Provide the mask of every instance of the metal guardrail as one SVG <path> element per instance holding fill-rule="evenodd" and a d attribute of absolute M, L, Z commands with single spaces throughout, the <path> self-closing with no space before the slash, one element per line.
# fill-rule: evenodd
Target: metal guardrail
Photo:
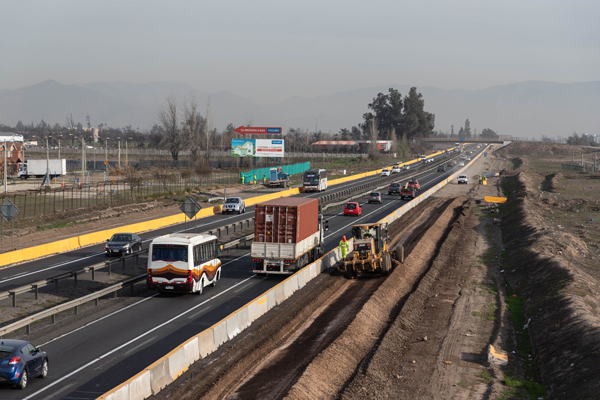
<path fill-rule="evenodd" d="M 418 174 L 410 171 L 406 174 L 395 175 L 393 174 L 387 177 L 383 177 L 366 183 L 321 196 L 319 202 L 323 207 L 323 211 L 328 208 L 332 208 L 346 203 L 348 201 L 363 196 L 365 191 L 379 190 L 386 187 L 391 182 L 399 178 L 404 179 L 408 176 L 413 176 L 428 172 L 437 169 L 437 166 L 446 162 L 448 157 L 451 154 L 446 154 L 438 157 L 434 163 L 430 165 L 432 167 L 423 170 L 419 170 Z M 325 204 L 324 203 L 341 199 L 341 198 L 345 199 L 340 202 Z M 360 191 L 360 194 L 356 195 L 354 194 Z"/>
<path fill-rule="evenodd" d="M 147 274 L 142 274 L 93 293 L 82 297 L 45 310 L 13 323 L 0 328 L 0 337 L 6 334 L 25 327 L 27 333 L 31 333 L 31 324 L 47 318 L 52 318 L 52 323 L 56 323 L 56 314 L 74 309 L 74 314 L 77 315 L 79 306 L 89 302 L 94 301 L 96 306 L 98 305 L 98 300 L 103 297 L 112 293 L 116 298 L 118 291 L 130 285 L 132 290 L 135 284 L 146 279 Z M 254 238 L 254 234 L 250 234 L 223 244 L 223 249 L 226 250 L 243 245 Z M 147 249 L 138 253 L 138 255 L 148 251 Z M 37 297 L 37 288 L 36 290 L 36 299 Z M 130 255 L 135 257 L 135 254 Z"/>
<path fill-rule="evenodd" d="M 78 276 L 91 272 L 92 274 L 92 280 L 95 280 L 95 271 L 106 268 L 108 269 L 108 275 L 112 275 L 112 268 L 114 264 L 121 263 L 123 268 L 125 268 L 126 259 L 136 258 L 136 264 L 139 264 L 139 256 L 148 253 L 148 248 L 134 253 L 124 255 L 117 259 L 113 260 L 108 260 L 104 262 L 82 268 L 78 270 L 68 272 L 13 289 L 4 292 L 0 292 L 0 300 L 12 297 L 12 306 L 17 307 L 17 295 L 33 291 L 35 292 L 35 299 L 38 300 L 38 292 L 40 288 L 55 284 L 57 292 L 59 288 L 59 281 L 72 278 L 75 286 L 77 283 Z M 244 229 L 244 224 L 248 229 L 254 220 L 254 216 L 244 220 L 217 228 L 203 233 L 213 234 L 213 231 L 217 237 L 221 237 L 223 232 L 227 235 L 231 232 Z M 239 245 L 240 242 L 232 241 Z"/>
<path fill-rule="evenodd" d="M 133 291 L 133 285 L 141 280 L 145 280 L 147 274 L 144 274 L 116 284 L 96 292 L 57 306 L 48 309 L 13 323 L 0 328 L 0 337 L 6 334 L 24 327 L 26 327 L 26 333 L 31 333 L 31 324 L 46 318 L 51 317 L 52 319 L 52 324 L 56 322 L 56 314 L 72 309 L 74 309 L 74 314 L 78 315 L 78 307 L 83 304 L 94 300 L 97 306 L 98 304 L 98 299 L 114 292 L 116 298 L 116 292 L 126 286 L 131 285 Z"/>
<path fill-rule="evenodd" d="M 96 292 L 41 312 L 17 322 L 0 328 L 0 337 L 5 334 L 21 328 L 26 327 L 29 334 L 31 324 L 51 316 L 54 324 L 56 314 L 73 308 L 76 315 L 79 305 L 92 301 L 98 304 L 98 299 L 111 293 L 115 293 L 126 286 L 131 285 L 132 290 L 135 283 L 145 279 L 147 275 L 143 274 Z M 107 262 L 84 268 L 81 270 L 67 273 L 51 278 L 4 293 L 0 293 L 0 299 L 13 295 L 13 307 L 16 303 L 16 294 L 24 293 L 32 289 L 36 291 L 36 300 L 38 288 L 57 282 L 57 278 L 64 279 L 68 277 L 74 277 L 76 283 L 77 274 L 91 271 L 93 275 L 96 269 L 108 267 L 110 272 L 112 261 Z M 347 196 L 362 190 L 370 190 L 383 188 L 396 177 L 392 176 L 382 178 L 346 189 L 321 197 L 319 201 L 330 196 L 340 197 L 345 195 Z M 238 226 L 242 231 L 245 223 L 248 228 L 254 217 L 205 232 L 211 234 L 216 233 L 220 238 L 223 230 L 229 235 L 230 227 L 235 233 Z M 223 244 L 223 250 L 227 250 L 240 245 L 245 246 L 247 241 L 254 239 L 254 234 L 250 234 Z M 147 253 L 147 249 L 128 255 L 116 261 L 125 263 L 125 259 L 138 256 L 138 263 L 140 254 Z M 347 202 L 349 198 L 346 198 L 341 202 L 324 205 L 323 210 L 341 205 Z M 351 199 L 364 196 L 365 191 L 350 198 Z M 384 186 L 376 186 L 384 183 Z M 435 164 L 432 169 L 436 168 Z M 422 173 L 427 171 L 419 171 Z"/>

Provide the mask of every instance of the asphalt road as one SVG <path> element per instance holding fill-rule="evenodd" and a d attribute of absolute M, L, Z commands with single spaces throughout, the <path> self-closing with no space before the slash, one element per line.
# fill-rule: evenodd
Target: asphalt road
<path fill-rule="evenodd" d="M 0 399 L 94 399 L 121 383 L 169 352 L 178 345 L 220 320 L 277 284 L 286 277 L 268 277 L 256 276 L 251 272 L 256 265 L 249 259 L 249 249 L 240 249 L 222 257 L 222 278 L 215 288 L 209 287 L 200 295 L 157 294 L 146 292 L 136 302 L 113 313 L 42 343 L 34 343 L 48 352 L 50 359 L 50 373 L 47 379 L 32 379 L 26 391 L 19 391 L 0 385 Z M 350 229 L 353 224 L 378 221 L 405 203 L 397 196 L 388 196 L 386 191 L 382 191 L 383 204 L 361 204 L 363 211 L 361 217 L 345 217 L 340 213 L 325 215 L 329 222 L 329 230 L 326 234 L 326 251 L 330 250 L 337 246 L 342 235 L 350 236 Z M 60 272 L 60 263 L 67 265 L 77 264 L 77 268 L 102 261 L 101 246 L 95 246 L 22 265 L 26 267 L 31 263 L 30 276 L 51 271 L 53 275 Z M 418 176 L 423 191 L 428 189 L 460 167 L 456 166 L 444 173 L 430 172 Z M 203 230 L 223 224 L 223 216 L 216 216 L 199 221 Z M 168 232 L 182 231 L 183 225 L 142 235 L 145 241 Z M 226 217 L 228 222 L 246 218 L 254 210 L 250 206 L 246 215 Z M 405 183 L 410 178 L 403 175 L 399 182 Z M 302 194 L 305 197 L 315 197 L 320 194 Z M 412 170 L 410 176 L 417 175 Z M 3 278 L 6 285 L 10 282 Z M 40 274 L 34 280 L 40 280 Z M 54 265 L 53 270 L 46 270 Z"/>

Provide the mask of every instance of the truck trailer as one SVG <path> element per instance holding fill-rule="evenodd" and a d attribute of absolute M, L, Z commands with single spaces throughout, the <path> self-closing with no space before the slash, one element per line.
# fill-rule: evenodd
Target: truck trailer
<path fill-rule="evenodd" d="M 253 272 L 259 274 L 292 274 L 299 269 L 319 258 L 324 254 L 324 230 L 328 229 L 327 222 L 322 217 L 318 199 L 289 197 L 276 199 L 255 205 L 255 227 L 254 240 L 251 246 L 251 258 L 256 264 L 256 268 Z"/>
<path fill-rule="evenodd" d="M 19 164 L 17 176 L 22 179 L 26 179 L 30 177 L 39 178 L 43 178 L 48 171 L 49 178 L 52 178 L 60 176 L 66 176 L 67 172 L 66 163 L 66 159 L 58 159 L 44 160 L 46 159 L 38 160 L 29 159 L 24 162 Z"/>

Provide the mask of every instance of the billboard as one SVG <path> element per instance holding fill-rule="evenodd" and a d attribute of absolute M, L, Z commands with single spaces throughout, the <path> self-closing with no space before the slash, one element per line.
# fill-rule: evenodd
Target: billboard
<path fill-rule="evenodd" d="M 231 148 L 232 156 L 237 157 L 284 157 L 284 139 L 232 139 Z"/>

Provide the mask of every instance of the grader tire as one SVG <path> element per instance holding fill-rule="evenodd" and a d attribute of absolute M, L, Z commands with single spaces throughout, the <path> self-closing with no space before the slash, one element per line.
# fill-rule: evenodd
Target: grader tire
<path fill-rule="evenodd" d="M 354 276 L 353 267 L 352 263 L 348 263 L 345 267 L 345 271 L 344 276 L 346 279 L 354 279 Z"/>
<path fill-rule="evenodd" d="M 382 257 L 381 267 L 382 275 L 385 276 L 389 275 L 391 268 L 391 258 L 389 254 L 384 254 Z"/>

